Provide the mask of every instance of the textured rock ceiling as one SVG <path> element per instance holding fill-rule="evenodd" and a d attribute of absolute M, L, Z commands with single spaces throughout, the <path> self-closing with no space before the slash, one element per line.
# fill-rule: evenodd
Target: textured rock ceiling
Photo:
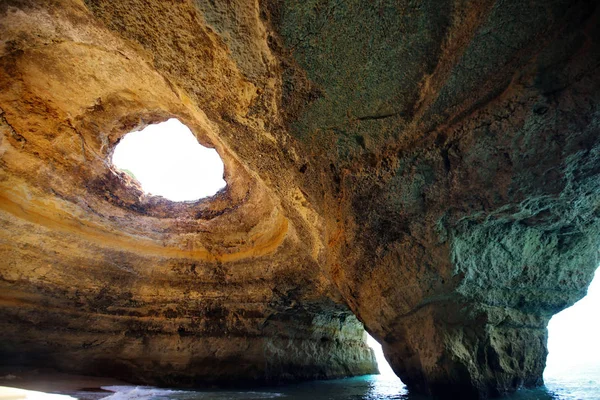
<path fill-rule="evenodd" d="M 67 0 L 2 0 L 0 8 L 0 356 L 6 364 L 25 364 L 168 385 L 260 383 L 369 373 L 374 369 L 373 355 L 364 342 L 363 326 L 381 341 L 393 369 L 413 391 L 478 398 L 541 384 L 546 352 L 546 324 L 551 316 L 583 296 L 598 264 L 600 177 L 600 57 L 598 9 L 595 1 L 351 1 Z M 174 117 L 188 125 L 201 143 L 217 148 L 226 165 L 227 190 L 198 203 L 176 203 L 144 195 L 133 182 L 110 166 L 110 155 L 119 139 L 129 131 Z"/>

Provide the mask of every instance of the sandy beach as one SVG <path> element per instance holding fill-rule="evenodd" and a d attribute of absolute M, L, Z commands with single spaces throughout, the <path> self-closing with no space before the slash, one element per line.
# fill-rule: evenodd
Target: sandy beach
<path fill-rule="evenodd" d="M 106 396 L 112 393 L 101 388 L 107 386 L 128 385 L 128 383 L 111 378 L 95 377 L 60 373 L 50 369 L 12 368 L 1 367 L 0 372 L 0 400 L 14 400 L 19 399 L 68 400 L 69 396 L 73 398 L 95 400 Z"/>

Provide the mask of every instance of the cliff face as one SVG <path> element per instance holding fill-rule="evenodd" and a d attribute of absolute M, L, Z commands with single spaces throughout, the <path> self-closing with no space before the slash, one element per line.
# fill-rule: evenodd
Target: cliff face
<path fill-rule="evenodd" d="M 4 362 L 55 366 L 63 370 L 112 375 L 138 382 L 176 385 L 222 383 L 243 384 L 299 379 L 336 377 L 376 372 L 373 354 L 364 341 L 364 329 L 321 270 L 318 261 L 319 232 L 309 222 L 319 223 L 285 166 L 279 166 L 277 185 L 257 172 L 259 146 L 266 150 L 276 146 L 258 118 L 246 117 L 257 103 L 259 89 L 240 72 L 222 39 L 207 27 L 200 12 L 190 3 L 145 10 L 138 14 L 143 3 L 122 4 L 131 14 L 149 20 L 140 26 L 155 34 L 148 37 L 156 53 L 109 29 L 81 2 L 3 3 L 0 107 L 2 136 L 1 221 L 1 332 L 0 357 Z M 124 175 L 115 171 L 108 160 L 116 142 L 130 130 L 175 116 L 192 128 L 201 142 L 216 147 L 226 164 L 228 189 L 210 200 L 189 205 L 146 196 Z M 252 154 L 253 165 L 246 163 L 235 145 Z M 264 154 L 279 157 L 281 151 Z"/>
<path fill-rule="evenodd" d="M 4 360 L 161 384 L 245 383 L 353 375 L 374 371 L 373 355 L 364 342 L 362 324 L 382 343 L 390 364 L 412 391 L 481 397 L 541 384 L 546 352 L 546 324 L 551 316 L 582 297 L 598 264 L 600 176 L 598 7 L 591 1 L 477 2 L 444 1 L 425 5 L 411 2 L 307 1 L 300 2 L 84 0 L 11 1 L 0 3 L 0 125 L 1 355 Z M 116 172 L 108 162 L 114 146 L 128 131 L 175 116 L 191 128 L 200 142 L 217 148 L 226 165 L 227 190 L 210 199 L 191 204 L 145 196 L 127 177 Z"/>

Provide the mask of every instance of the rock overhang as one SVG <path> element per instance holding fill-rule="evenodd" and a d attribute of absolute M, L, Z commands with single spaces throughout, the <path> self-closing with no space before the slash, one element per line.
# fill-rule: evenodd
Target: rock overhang
<path fill-rule="evenodd" d="M 89 1 L 8 2 L 3 9 L 2 28 L 6 33 L 0 66 L 8 79 L 0 79 L 2 118 L 2 202 L 6 261 L 2 271 L 7 319 L 5 354 L 13 356 L 23 340 L 36 344 L 29 356 L 51 359 L 59 339 L 48 332 L 63 324 L 70 331 L 69 359 L 83 361 L 82 371 L 107 371 L 118 365 L 124 375 L 145 381 L 157 379 L 157 369 L 139 360 L 145 350 L 156 364 L 175 371 L 164 383 L 191 382 L 200 377 L 232 383 L 232 359 L 243 354 L 248 364 L 237 377 L 254 381 L 293 375 L 290 368 L 302 365 L 302 377 L 337 376 L 369 370 L 369 358 L 352 311 L 383 344 L 394 368 L 411 389 L 426 392 L 458 392 L 478 397 L 540 384 L 545 355 L 545 326 L 550 316 L 581 297 L 598 263 L 598 146 L 597 9 L 591 2 L 484 3 L 466 6 L 446 1 L 440 9 L 383 2 L 380 7 L 314 2 L 304 4 L 183 2 L 168 6 L 162 3 Z M 226 163 L 228 189 L 207 201 L 181 205 L 145 197 L 105 165 L 112 147 L 130 129 L 173 117 L 183 120 L 201 141 L 216 147 Z M 325 355 L 340 340 L 349 346 L 338 362 Z M 331 338 L 310 358 L 311 340 L 321 335 Z M 281 356 L 285 341 L 297 340 L 288 359 Z M 18 319 L 10 306 L 18 303 L 30 310 Z M 192 339 L 221 355 L 210 359 Z M 214 374 L 202 366 L 210 360 L 220 363 Z M 94 320 L 94 330 L 82 323 L 84 315 Z M 16 333 L 28 326 L 24 340 Z M 215 337 L 234 337 L 229 344 Z"/>

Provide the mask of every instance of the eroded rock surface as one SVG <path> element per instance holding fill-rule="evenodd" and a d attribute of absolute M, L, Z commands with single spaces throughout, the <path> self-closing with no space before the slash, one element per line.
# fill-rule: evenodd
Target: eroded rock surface
<path fill-rule="evenodd" d="M 242 75 L 219 36 L 207 27 L 199 11 L 189 2 L 171 8 L 158 1 L 156 8 L 137 15 L 144 3 L 124 5 L 134 15 L 148 19 L 143 26 L 154 34 L 153 53 L 138 43 L 126 40 L 127 32 L 111 32 L 82 2 L 61 2 L 3 3 L 0 107 L 2 111 L 1 248 L 2 343 L 0 347 L 2 362 L 52 366 L 63 370 L 116 376 L 138 382 L 180 385 L 223 383 L 238 385 L 363 374 L 376 371 L 372 350 L 365 343 L 363 326 L 350 311 L 318 265 L 316 232 L 307 221 L 316 218 L 284 168 L 277 172 L 283 180 L 279 189 L 243 160 L 232 145 L 274 147 L 273 138 L 260 130 L 260 120 L 247 116 L 259 89 Z M 176 203 L 144 195 L 132 181 L 109 165 L 110 155 L 119 138 L 133 129 L 175 116 L 192 128 L 199 140 L 217 148 L 226 164 L 228 189 L 208 201 Z M 174 47 L 175 37 L 192 47 Z"/>
<path fill-rule="evenodd" d="M 362 323 L 381 342 L 393 368 L 412 391 L 478 398 L 541 384 L 546 354 L 546 325 L 551 316 L 582 297 L 598 265 L 600 176 L 600 54 L 597 4 L 591 1 L 375 2 L 349 1 L 201 1 L 8 0 L 0 3 L 0 130 L 1 356 L 5 360 L 160 384 L 255 383 L 372 373 L 374 357 L 364 342 Z M 191 128 L 201 142 L 217 148 L 226 166 L 227 191 L 196 203 L 175 203 L 146 195 L 107 161 L 115 144 L 128 131 L 175 116 Z"/>

